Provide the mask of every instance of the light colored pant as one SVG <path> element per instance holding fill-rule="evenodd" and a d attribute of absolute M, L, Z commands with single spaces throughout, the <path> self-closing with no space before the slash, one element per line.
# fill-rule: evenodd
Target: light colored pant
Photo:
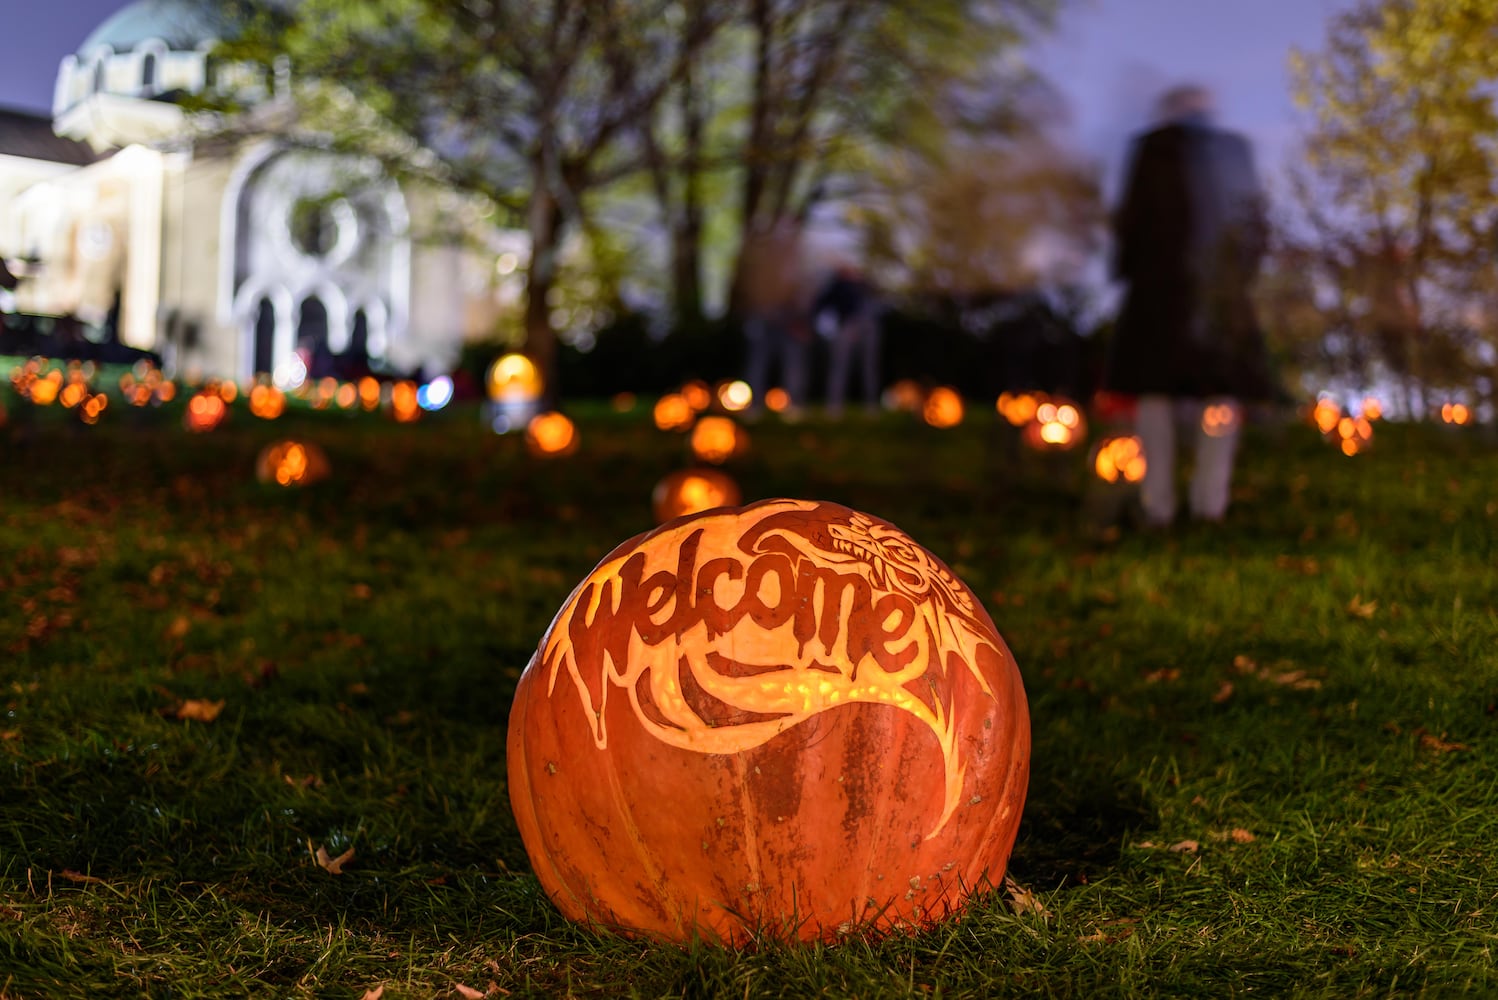
<path fill-rule="evenodd" d="M 1141 502 L 1146 520 L 1153 525 L 1168 525 L 1175 517 L 1177 502 L 1175 482 L 1176 432 L 1179 424 L 1194 438 L 1194 467 L 1190 483 L 1189 510 L 1192 518 L 1215 521 L 1222 519 L 1228 506 L 1235 455 L 1243 420 L 1243 410 L 1240 402 L 1228 397 L 1214 397 L 1206 399 L 1176 399 L 1161 395 L 1142 395 L 1137 400 L 1136 429 L 1145 453 L 1146 473 L 1141 488 Z M 1203 419 L 1205 411 L 1211 406 L 1228 407 L 1232 417 L 1208 434 Z"/>

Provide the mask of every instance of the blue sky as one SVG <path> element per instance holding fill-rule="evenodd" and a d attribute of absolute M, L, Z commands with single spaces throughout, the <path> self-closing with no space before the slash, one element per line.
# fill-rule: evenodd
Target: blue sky
<path fill-rule="evenodd" d="M 1056 34 L 1033 52 L 1033 61 L 1055 81 L 1072 106 L 1071 137 L 1081 152 L 1104 163 L 1113 184 L 1130 134 L 1147 123 L 1149 107 L 1163 86 L 1186 80 L 1208 84 L 1218 93 L 1222 122 L 1246 132 L 1258 147 L 1263 171 L 1272 175 L 1293 146 L 1294 122 L 1286 60 L 1291 46 L 1320 47 L 1329 18 L 1352 0 L 1063 0 L 1066 9 Z M 103 19 L 126 4 L 121 0 L 77 0 L 30 2 L 5 0 L 5 52 L 0 61 L 0 105 L 47 113 L 58 64 Z"/>

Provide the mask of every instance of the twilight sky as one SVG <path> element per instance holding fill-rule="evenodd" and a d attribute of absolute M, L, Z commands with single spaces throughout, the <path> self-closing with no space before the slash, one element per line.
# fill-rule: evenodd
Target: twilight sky
<path fill-rule="evenodd" d="M 1285 160 L 1294 132 L 1287 71 L 1289 46 L 1320 47 L 1329 17 L 1352 0 L 1065 0 L 1069 8 L 1056 35 L 1034 52 L 1033 60 L 1054 80 L 1073 105 L 1072 138 L 1084 154 L 1104 161 L 1113 184 L 1129 134 L 1147 123 L 1152 100 L 1164 87 L 1182 80 L 1207 84 L 1218 93 L 1222 122 L 1245 132 L 1257 145 L 1262 169 L 1269 175 Z M 3 0 L 6 39 L 0 59 L 0 105 L 48 113 L 58 63 L 104 18 L 125 5 L 125 0 Z"/>

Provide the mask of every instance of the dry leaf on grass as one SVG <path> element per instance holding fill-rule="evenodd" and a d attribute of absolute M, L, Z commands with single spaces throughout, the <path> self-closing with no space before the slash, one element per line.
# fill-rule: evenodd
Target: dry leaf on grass
<path fill-rule="evenodd" d="M 178 615 L 165 630 L 165 637 L 174 640 L 183 638 L 191 628 L 191 622 L 187 616 Z"/>
<path fill-rule="evenodd" d="M 339 875 L 343 873 L 343 866 L 352 860 L 355 854 L 355 850 L 353 846 L 337 857 L 330 857 L 325 847 L 319 846 L 313 854 L 318 865 L 332 874 Z"/>
<path fill-rule="evenodd" d="M 1009 897 L 1010 906 L 1016 914 L 1022 916 L 1030 914 L 1038 915 L 1043 919 L 1048 919 L 1051 915 L 1046 909 L 1041 901 L 1030 891 L 1021 886 L 1007 875 L 1004 880 L 1004 887 Z"/>
<path fill-rule="evenodd" d="M 460 983 L 455 983 L 454 986 L 455 991 L 466 1000 L 481 1000 L 486 994 L 479 990 L 472 988 Z"/>
<path fill-rule="evenodd" d="M 1220 684 L 1218 689 L 1212 697 L 1212 702 L 1219 704 L 1223 704 L 1231 698 L 1235 690 L 1234 684 L 1230 681 L 1223 680 Z"/>
<path fill-rule="evenodd" d="M 1181 671 L 1177 668 L 1160 668 L 1145 675 L 1143 679 L 1147 683 L 1154 683 L 1174 681 L 1179 679 Z"/>
<path fill-rule="evenodd" d="M 65 869 L 60 873 L 61 877 L 71 882 L 85 884 L 102 884 L 104 879 L 75 871 L 71 869 Z"/>
<path fill-rule="evenodd" d="M 1347 606 L 1348 613 L 1355 617 L 1365 619 L 1371 619 L 1377 610 L 1378 602 L 1374 600 L 1363 602 L 1360 595 L 1356 595 Z"/>
<path fill-rule="evenodd" d="M 1446 741 L 1444 733 L 1438 737 L 1423 730 L 1418 730 L 1421 747 L 1440 753 L 1449 753 L 1468 750 L 1470 746 L 1457 742 Z"/>
<path fill-rule="evenodd" d="M 1188 839 L 1177 842 L 1169 846 L 1167 850 L 1173 853 L 1198 853 L 1200 846 L 1198 841 Z"/>
<path fill-rule="evenodd" d="M 179 719 L 208 723 L 214 721 L 219 715 L 225 706 L 225 700 L 212 701 L 204 699 L 185 699 L 172 713 Z"/>
<path fill-rule="evenodd" d="M 371 988 L 364 993 L 360 1000 L 381 1000 L 385 986 L 383 984 Z"/>

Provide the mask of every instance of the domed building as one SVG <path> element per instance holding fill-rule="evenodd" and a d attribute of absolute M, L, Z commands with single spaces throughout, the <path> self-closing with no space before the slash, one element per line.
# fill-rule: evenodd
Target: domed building
<path fill-rule="evenodd" d="M 493 334 L 500 315 L 518 299 L 516 263 L 524 258 L 524 237 L 486 225 L 480 208 L 451 190 L 396 182 L 375 160 L 330 153 L 252 123 L 293 120 L 289 80 L 269 78 L 257 67 L 219 61 L 211 53 L 218 39 L 232 37 L 236 25 L 220 5 L 191 0 L 135 0 L 95 28 L 60 64 L 53 104 L 51 148 L 5 149 L 5 135 L 23 131 L 0 129 L 0 255 L 17 264 L 16 312 L 75 320 L 90 337 L 160 354 L 168 366 L 184 373 L 243 380 L 268 372 L 289 383 L 301 375 L 446 371 L 454 365 L 463 340 Z M 252 108 L 233 129 L 211 129 L 180 104 L 183 96 L 226 92 Z M 412 219 L 429 222 L 430 233 L 418 230 Z"/>

